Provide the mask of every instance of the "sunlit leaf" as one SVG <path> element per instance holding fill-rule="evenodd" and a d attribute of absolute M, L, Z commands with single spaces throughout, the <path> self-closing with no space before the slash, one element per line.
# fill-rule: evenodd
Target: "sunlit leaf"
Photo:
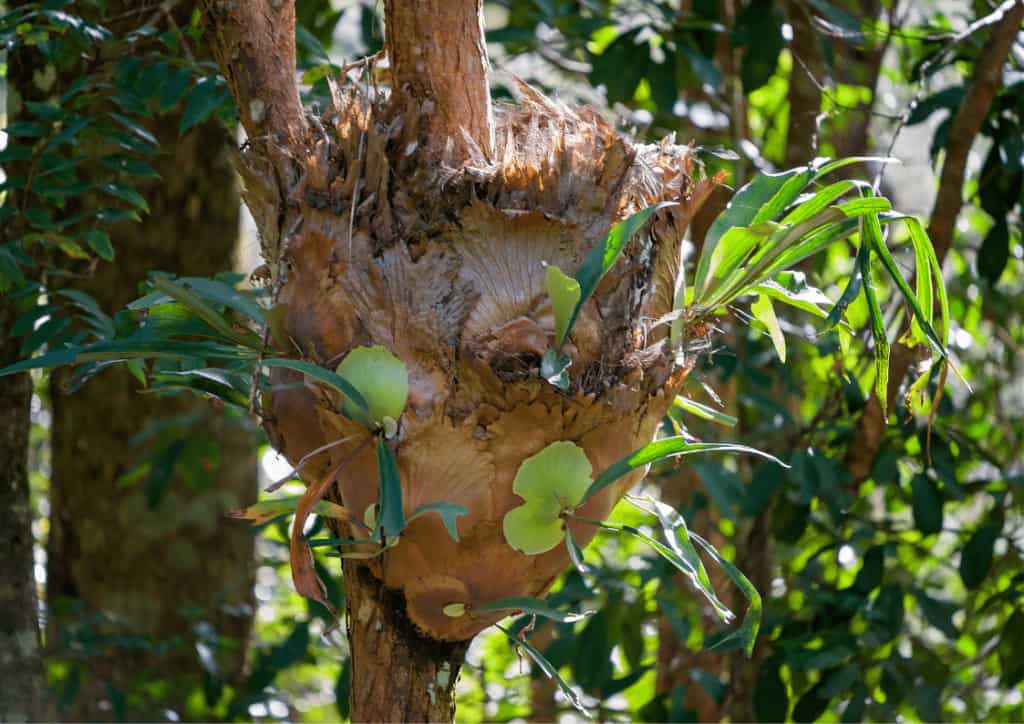
<path fill-rule="evenodd" d="M 553 608 L 542 599 L 527 597 L 510 597 L 491 601 L 481 605 L 474 606 L 472 611 L 479 612 L 507 611 L 512 612 L 517 611 L 538 616 L 562 623 L 573 623 L 594 614 L 593 610 L 580 613 L 559 611 Z"/>
<path fill-rule="evenodd" d="M 733 443 L 699 443 L 690 442 L 681 437 L 672 437 L 653 442 L 639 449 L 605 469 L 593 482 L 580 502 L 585 502 L 605 488 L 637 468 L 665 459 L 701 453 L 741 453 L 757 455 L 772 461 L 784 467 L 789 467 L 781 461 L 769 454 L 744 445 Z"/>

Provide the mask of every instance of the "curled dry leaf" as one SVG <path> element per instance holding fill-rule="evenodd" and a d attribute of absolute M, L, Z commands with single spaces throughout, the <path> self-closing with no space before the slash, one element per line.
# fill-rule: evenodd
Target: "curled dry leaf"
<path fill-rule="evenodd" d="M 308 488 L 299 501 L 295 513 L 290 542 L 290 560 L 293 582 L 297 591 L 302 595 L 323 604 L 333 615 L 337 612 L 327 598 L 325 586 L 316 573 L 312 550 L 303 533 L 306 520 L 333 484 L 348 460 L 347 457 Z M 361 521 L 346 511 L 345 522 L 361 525 Z M 356 449 L 353 455 L 359 451 L 372 438 L 368 437 Z"/>

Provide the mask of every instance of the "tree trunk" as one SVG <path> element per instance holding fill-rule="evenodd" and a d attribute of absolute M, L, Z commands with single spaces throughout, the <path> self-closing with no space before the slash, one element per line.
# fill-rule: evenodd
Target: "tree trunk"
<path fill-rule="evenodd" d="M 3 523 L 0 527 L 0 672 L 0 722 L 47 719 L 45 681 L 42 667 L 37 586 L 34 571 L 34 542 L 28 468 L 29 443 L 31 427 L 30 407 L 32 395 L 32 380 L 28 373 L 0 377 L 0 511 Z M 33 71 L 39 67 L 40 57 L 36 49 L 18 45 L 8 55 L 6 121 L 11 125 L 20 119 L 25 100 L 44 100 L 49 94 L 33 81 Z M 11 335 L 12 325 L 34 298 L 29 294 L 17 299 L 17 289 L 0 290 L 0 367 L 19 361 L 22 340 Z M 24 232 L 19 214 L 14 214 L 0 232 L 3 241 L 18 239 Z M 25 175 L 29 161 L 4 161 L 6 179 Z M 11 154 L 20 145 L 31 147 L 33 140 L 11 135 L 7 141 L 7 152 Z M 10 188 L 4 203 L 17 209 L 23 198 L 18 188 Z"/>
<path fill-rule="evenodd" d="M 423 635 L 406 616 L 403 596 L 385 588 L 364 565 L 347 560 L 344 567 L 346 610 L 353 683 L 350 693 L 350 714 L 353 722 L 447 722 L 453 720 L 455 705 L 455 685 L 469 642 L 440 642 Z"/>
<path fill-rule="evenodd" d="M 86 650 L 82 688 L 73 707 L 62 715 L 78 719 L 110 719 L 112 692 L 128 693 L 128 718 L 162 718 L 167 707 L 180 710 L 201 684 L 203 674 L 195 645 L 199 639 L 216 651 L 220 678 L 230 680 L 242 671 L 255 603 L 252 596 L 254 540 L 250 531 L 226 521 L 225 512 L 252 503 L 256 493 L 255 428 L 243 417 L 187 395 L 168 397 L 139 393 L 138 384 L 125 368 L 106 370 L 71 395 L 62 389 L 67 373 L 53 375 L 51 525 L 48 549 L 49 652 L 58 657 L 71 653 L 84 642 L 96 648 Z M 164 117 L 152 125 L 164 151 L 154 164 L 162 178 L 137 185 L 152 211 L 139 223 L 123 222 L 110 229 L 117 258 L 73 286 L 92 295 L 104 310 L 114 312 L 139 295 L 139 286 L 152 268 L 183 275 L 207 276 L 232 269 L 239 228 L 239 193 L 230 158 L 232 138 L 218 122 L 208 122 L 179 139 L 178 117 Z M 157 678 L 175 683 L 161 692 L 140 686 Z M 142 637 L 143 646 L 123 647 L 125 637 Z M 148 461 L 154 468 L 148 472 L 137 467 Z"/>
<path fill-rule="evenodd" d="M 40 652 L 39 615 L 33 557 L 32 509 L 30 503 L 27 462 L 30 422 L 31 379 L 28 373 L 0 377 L 0 507 L 3 523 L 0 527 L 0 611 L 4 612 L 0 618 L 0 721 L 11 722 L 44 719 L 44 683 Z M 10 334 L 11 325 L 19 314 L 19 307 L 10 296 L 0 296 L 0 367 L 19 360 L 19 341 Z"/>
<path fill-rule="evenodd" d="M 441 501 L 463 506 L 455 541 L 436 514 L 419 517 L 361 566 L 346 563 L 346 594 L 353 659 L 351 701 L 356 720 L 451 719 L 451 689 L 466 641 L 504 615 L 478 609 L 499 598 L 542 595 L 569 563 L 564 544 L 533 556 L 513 548 L 504 538 L 504 516 L 524 502 L 512 489 L 522 462 L 557 442 L 570 442 L 584 454 L 595 475 L 650 440 L 690 368 L 668 345 L 666 325 L 653 323 L 671 310 L 683 233 L 715 182 L 692 179 L 692 151 L 672 144 L 636 145 L 619 135 L 591 110 L 571 110 L 522 85 L 520 107 L 490 111 L 479 1 L 386 3 L 391 92 L 366 94 L 353 85 L 336 89 L 329 112 L 315 123 L 290 104 L 297 97 L 287 37 L 295 23 L 292 3 L 207 1 L 203 10 L 215 51 L 240 108 L 265 95 L 289 99 L 290 116 L 271 119 L 241 116 L 249 138 L 241 163 L 247 201 L 259 226 L 287 348 L 277 350 L 332 369 L 356 346 L 382 345 L 399 358 L 408 370 L 409 397 L 389 444 L 395 452 L 405 513 Z M 305 385 L 264 393 L 262 415 L 273 442 L 293 463 L 315 449 L 328 445 L 302 472 L 343 504 L 359 520 L 378 499 L 380 473 L 367 428 L 338 413 L 343 400 L 308 377 Z M 541 358 L 554 344 L 554 316 L 545 286 L 545 263 L 572 274 L 614 224 L 656 202 L 679 201 L 632 241 L 583 307 L 563 349 L 571 361 L 567 392 L 540 377 Z M 585 518 L 602 518 L 644 471 L 637 470 L 589 499 L 579 512 Z M 583 546 L 594 536 L 594 527 L 571 518 L 566 523 Z M 275 383 L 303 379 L 291 373 L 270 376 Z"/>

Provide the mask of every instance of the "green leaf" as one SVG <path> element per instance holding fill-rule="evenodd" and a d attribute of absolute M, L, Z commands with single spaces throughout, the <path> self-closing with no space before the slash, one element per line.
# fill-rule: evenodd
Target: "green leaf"
<path fill-rule="evenodd" d="M 966 588 L 971 589 L 978 588 L 986 579 L 991 568 L 995 543 L 1001 531 L 1001 525 L 998 520 L 984 524 L 974 533 L 962 549 L 959 571 L 962 580 Z"/>
<path fill-rule="evenodd" d="M 457 542 L 460 540 L 457 527 L 457 521 L 458 517 L 468 514 L 468 510 L 465 506 L 448 502 L 442 501 L 434 503 L 428 504 L 417 507 L 410 515 L 406 524 L 407 525 L 417 518 L 430 512 L 437 512 L 441 517 L 446 528 L 453 539 Z"/>
<path fill-rule="evenodd" d="M 723 558 L 714 546 L 697 534 L 692 534 L 692 539 L 713 557 L 749 602 L 747 611 L 739 628 L 731 636 L 740 639 L 748 658 L 752 656 L 762 617 L 762 598 L 756 589 L 743 573 L 730 562 Z"/>
<path fill-rule="evenodd" d="M 859 163 L 898 164 L 902 162 L 898 159 L 893 157 L 861 156 L 851 156 L 826 163 L 820 166 L 815 174 L 814 179 L 816 181 L 838 169 Z"/>
<path fill-rule="evenodd" d="M 887 410 L 888 378 L 890 349 L 881 308 L 878 301 L 871 270 L 869 255 L 860 259 L 860 272 L 868 308 L 872 334 L 875 345 L 875 393 L 882 410 Z"/>
<path fill-rule="evenodd" d="M 866 263 L 869 259 L 870 249 L 869 245 L 862 243 L 859 248 L 855 260 L 855 264 L 849 280 L 840 298 L 832 308 L 826 319 L 826 329 L 832 329 L 838 325 L 850 304 L 857 298 L 862 286 L 861 265 Z"/>
<path fill-rule="evenodd" d="M 566 275 L 556 265 L 547 265 L 545 280 L 548 295 L 551 300 L 555 321 L 555 348 L 560 349 L 569 330 L 569 325 L 581 298 L 581 287 L 577 280 Z"/>
<path fill-rule="evenodd" d="M 355 405 L 353 412 L 357 417 L 352 418 L 365 425 L 370 423 L 368 404 L 362 394 L 350 383 L 341 376 L 327 369 L 306 361 L 282 358 L 271 358 L 262 361 L 263 366 L 285 368 L 300 372 L 329 386 L 342 394 Z"/>
<path fill-rule="evenodd" d="M 83 311 L 88 322 L 98 338 L 111 338 L 115 336 L 116 332 L 114 321 L 106 314 L 102 310 L 94 298 L 88 294 L 76 289 L 65 289 L 58 292 L 62 296 L 71 300 L 77 307 Z"/>
<path fill-rule="evenodd" d="M 101 258 L 107 261 L 113 261 L 115 254 L 114 249 L 109 236 L 106 232 L 98 229 L 88 229 L 82 233 L 82 237 L 90 248 Z"/>
<path fill-rule="evenodd" d="M 751 307 L 751 311 L 755 319 L 764 324 L 769 333 L 774 347 L 782 363 L 786 362 L 786 341 L 773 307 L 770 296 L 766 294 L 759 294 Z"/>
<path fill-rule="evenodd" d="M 354 387 L 358 389 L 368 406 L 370 418 L 379 425 L 387 425 L 386 420 L 398 421 L 405 407 L 408 396 L 408 372 L 404 363 L 386 348 L 380 345 L 351 348 L 336 370 Z M 343 408 L 347 414 L 351 414 L 351 406 L 347 400 Z"/>
<path fill-rule="evenodd" d="M 188 390 L 205 397 L 215 398 L 244 409 L 248 407 L 249 399 L 247 392 L 241 390 L 231 382 L 223 370 L 215 368 L 205 368 L 180 372 L 172 371 L 155 373 L 151 375 L 152 391 L 174 389 Z"/>
<path fill-rule="evenodd" d="M 916 319 L 923 330 L 926 337 L 930 340 L 939 356 L 947 357 L 944 339 L 940 339 L 929 321 L 931 315 L 924 312 L 919 299 L 910 287 L 888 249 L 884 240 L 879 219 L 877 214 L 869 214 L 863 218 L 863 231 L 865 237 L 904 297 L 910 306 Z"/>
<path fill-rule="evenodd" d="M 657 500 L 647 499 L 654 506 L 653 510 L 661 525 L 663 534 L 672 551 L 682 564 L 673 560 L 674 565 L 685 573 L 691 581 L 705 596 L 723 621 L 728 622 L 735 618 L 734 614 L 717 596 L 705 567 L 692 543 L 691 536 L 683 516 L 671 506 Z"/>
<path fill-rule="evenodd" d="M 499 625 L 495 626 L 504 633 L 513 645 L 524 650 L 546 676 L 554 680 L 573 706 L 582 714 L 588 718 L 591 718 L 589 713 L 585 708 L 579 695 L 561 676 L 556 668 L 535 648 L 524 638 L 520 638 L 507 629 Z"/>
<path fill-rule="evenodd" d="M 957 604 L 933 598 L 921 590 L 915 590 L 914 594 L 923 615 L 930 625 L 938 629 L 950 639 L 954 641 L 959 638 L 960 632 L 952 621 L 953 616 L 960 608 Z"/>
<path fill-rule="evenodd" d="M 188 68 L 179 68 L 165 80 L 160 89 L 158 100 L 159 108 L 162 113 L 165 113 L 173 108 L 180 101 L 186 90 L 193 76 L 192 70 Z"/>
<path fill-rule="evenodd" d="M 240 290 L 229 284 L 220 280 L 201 277 L 183 277 L 176 280 L 199 296 L 205 299 L 232 309 L 258 323 L 265 323 L 266 319 L 265 311 L 250 293 Z"/>
<path fill-rule="evenodd" d="M 559 441 L 549 445 L 538 453 L 528 458 L 520 465 L 513 483 L 513 492 L 524 500 L 524 504 L 509 511 L 503 518 L 503 533 L 510 547 L 530 555 L 543 553 L 557 546 L 564 536 L 565 526 L 561 517 L 563 512 L 577 507 L 591 482 L 592 467 L 583 450 L 571 441 Z"/>
<path fill-rule="evenodd" d="M 227 98 L 227 92 L 219 82 L 216 76 L 207 76 L 199 80 L 193 88 L 191 92 L 181 119 L 179 131 L 182 135 L 195 126 L 201 123 L 220 107 Z"/>
<path fill-rule="evenodd" d="M 824 210 L 837 199 L 857 187 L 860 182 L 849 180 L 842 180 L 822 188 L 813 193 L 810 198 L 800 204 L 782 219 L 781 224 L 785 226 L 798 224 L 811 218 Z"/>
<path fill-rule="evenodd" d="M 985 237 L 977 253 L 977 269 L 979 276 L 986 280 L 990 286 L 995 286 L 1006 267 L 1010 257 L 1010 237 L 1009 228 L 1006 217 L 997 220 Z"/>
<path fill-rule="evenodd" d="M 592 295 L 601 279 L 612 267 L 625 246 L 650 218 L 656 211 L 676 204 L 676 202 L 662 202 L 643 209 L 613 227 L 606 237 L 589 252 L 575 275 L 580 287 L 580 296 L 567 325 L 566 336 L 570 333 L 581 308 Z"/>
<path fill-rule="evenodd" d="M 579 504 L 581 505 L 605 488 L 635 469 L 664 459 L 701 453 L 713 453 L 717 452 L 754 454 L 772 461 L 784 467 L 789 467 L 773 456 L 751 447 L 734 443 L 697 443 L 689 442 L 682 437 L 671 437 L 653 442 L 633 452 L 610 466 L 598 476 L 587 490 Z"/>
<path fill-rule="evenodd" d="M 219 312 L 190 291 L 169 278 L 161 275 L 154 275 L 150 281 L 154 288 L 191 309 L 201 319 L 228 339 L 244 346 L 255 349 L 259 347 L 260 341 L 257 336 L 249 332 L 240 332 L 235 329 L 234 325 Z"/>
<path fill-rule="evenodd" d="M 694 285 L 698 289 L 704 289 L 711 270 L 710 266 L 712 255 L 726 233 L 734 227 L 746 227 L 758 222 L 772 219 L 799 195 L 810 179 L 811 173 L 807 167 L 800 167 L 777 174 L 758 173 L 752 180 L 738 191 L 725 209 L 721 212 L 708 229 L 696 271 Z"/>
<path fill-rule="evenodd" d="M 541 363 L 541 377 L 550 384 L 561 390 L 565 391 L 569 389 L 570 382 L 568 370 L 571 365 L 571 357 L 568 355 L 560 354 L 553 349 L 548 349 L 543 355 Z"/>
<path fill-rule="evenodd" d="M 385 439 L 379 439 L 377 447 L 377 456 L 380 479 L 380 512 L 378 520 L 384 535 L 390 538 L 397 537 L 406 526 L 406 520 L 404 514 L 402 486 L 396 459 L 393 451 Z"/>
<path fill-rule="evenodd" d="M 679 395 L 674 400 L 673 406 L 703 419 L 721 424 L 729 427 L 733 427 L 738 423 L 738 419 L 734 416 L 728 415 L 715 409 Z"/>
<path fill-rule="evenodd" d="M 789 707 L 789 700 L 787 688 L 780 675 L 781 662 L 774 656 L 764 660 L 761 664 L 755 681 L 752 699 L 753 712 L 757 721 L 768 722 L 779 722 L 786 721 Z"/>
<path fill-rule="evenodd" d="M 127 202 L 140 210 L 148 212 L 149 210 L 148 204 L 143 196 L 133 189 L 120 184 L 110 182 L 99 184 L 95 187 L 117 198 Z"/>
<path fill-rule="evenodd" d="M 939 305 L 939 326 L 937 331 L 940 338 L 944 343 L 949 337 L 949 325 L 950 321 L 949 303 L 940 265 L 933 246 L 921 221 L 913 217 L 904 217 L 903 220 L 909 232 L 915 252 L 915 258 L 919 259 L 923 256 L 927 258 L 933 284 L 933 289 Z M 932 320 L 932 308 L 930 304 L 925 314 L 928 321 Z"/>
<path fill-rule="evenodd" d="M 482 605 L 472 607 L 475 612 L 504 611 L 521 611 L 526 614 L 535 615 L 561 623 L 573 623 L 584 619 L 594 614 L 594 611 L 586 611 L 581 613 L 571 612 L 561 612 L 551 607 L 542 599 L 527 597 L 509 597 L 488 602 Z"/>
<path fill-rule="evenodd" d="M 941 532 L 943 523 L 943 499 L 935 482 L 925 474 L 917 474 L 911 479 L 912 497 L 912 508 L 915 525 L 924 536 Z"/>

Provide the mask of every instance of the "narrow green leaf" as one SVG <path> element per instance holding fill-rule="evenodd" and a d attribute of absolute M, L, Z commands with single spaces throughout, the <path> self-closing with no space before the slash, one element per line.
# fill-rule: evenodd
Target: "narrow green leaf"
<path fill-rule="evenodd" d="M 232 309 L 254 321 L 263 324 L 266 320 L 265 311 L 251 294 L 236 288 L 228 283 L 214 279 L 199 277 L 183 277 L 176 280 L 182 285 L 186 287 L 202 298 Z"/>
<path fill-rule="evenodd" d="M 649 499 L 650 503 L 654 506 L 653 510 L 660 523 L 665 538 L 674 552 L 685 562 L 688 576 L 694 584 L 707 598 L 723 621 L 729 622 L 735 618 L 731 610 L 721 602 L 714 590 L 711 580 L 691 540 L 691 536 L 684 518 L 674 507 L 660 501 Z"/>
<path fill-rule="evenodd" d="M 747 184 L 738 191 L 728 205 L 709 227 L 695 274 L 694 286 L 698 289 L 703 289 L 710 270 L 710 262 L 716 248 L 729 229 L 748 226 L 758 220 L 771 219 L 801 193 L 808 179 L 806 166 L 776 174 L 759 173 Z"/>
<path fill-rule="evenodd" d="M 215 76 L 208 76 L 200 79 L 193 88 L 190 94 L 180 122 L 179 134 L 183 134 L 209 117 L 227 99 L 227 92 L 218 81 Z"/>
<path fill-rule="evenodd" d="M 60 349 L 17 362 L 0 369 L 0 376 L 4 376 L 34 369 L 48 369 L 74 363 L 80 350 L 74 349 Z"/>
<path fill-rule="evenodd" d="M 410 515 L 406 524 L 407 525 L 417 518 L 430 512 L 437 512 L 441 517 L 446 528 L 453 539 L 457 542 L 460 540 L 457 527 L 457 521 L 458 517 L 468 514 L 468 510 L 465 506 L 444 501 L 428 504 L 417 507 Z"/>
<path fill-rule="evenodd" d="M 584 619 L 594 614 L 594 611 L 586 611 L 581 613 L 571 612 L 561 612 L 551 607 L 542 599 L 527 597 L 509 597 L 492 601 L 478 606 L 474 606 L 473 610 L 477 612 L 504 611 L 522 611 L 523 613 L 535 615 L 561 623 L 573 623 Z"/>
<path fill-rule="evenodd" d="M 826 319 L 826 329 L 831 329 L 838 325 L 849 306 L 859 294 L 862 284 L 861 267 L 870 253 L 869 244 L 861 243 L 856 256 L 854 269 L 840 298 L 832 308 Z"/>
<path fill-rule="evenodd" d="M 586 576 L 590 573 L 589 566 L 585 563 L 583 552 L 575 540 L 569 526 L 566 526 L 565 533 L 565 539 L 570 560 L 577 571 L 586 583 Z"/>
<path fill-rule="evenodd" d="M 733 635 L 741 640 L 748 659 L 752 656 L 760 626 L 763 606 L 761 596 L 746 576 L 734 565 L 723 557 L 712 544 L 694 532 L 691 537 L 709 554 L 713 557 L 749 602 L 749 606 L 740 626 Z M 725 643 L 723 639 L 719 644 Z"/>
<path fill-rule="evenodd" d="M 231 323 L 220 313 L 189 290 L 165 276 L 155 275 L 150 280 L 154 288 L 186 306 L 193 311 L 206 323 L 229 339 L 241 345 L 255 349 L 259 347 L 260 341 L 255 334 L 238 332 Z"/>
<path fill-rule="evenodd" d="M 91 249 L 101 258 L 106 261 L 113 261 L 115 254 L 114 249 L 109 236 L 106 232 L 98 229 L 88 229 L 81 234 L 83 238 Z"/>
<path fill-rule="evenodd" d="M 366 400 L 355 387 L 335 372 L 306 361 L 282 358 L 263 359 L 262 365 L 269 367 L 282 367 L 303 373 L 325 384 L 341 393 L 358 408 L 360 419 L 356 421 L 365 425 L 369 425 L 369 409 Z"/>
<path fill-rule="evenodd" d="M 123 200 L 141 210 L 148 212 L 149 210 L 148 204 L 144 197 L 135 190 L 120 184 L 112 183 L 102 183 L 95 187 L 114 197 Z"/>
<path fill-rule="evenodd" d="M 605 238 L 589 252 L 575 275 L 580 287 L 580 297 L 568 322 L 566 335 L 570 332 L 581 308 L 592 295 L 601 279 L 611 268 L 628 242 L 658 210 L 675 205 L 677 202 L 662 202 L 645 208 L 614 226 Z"/>
<path fill-rule="evenodd" d="M 870 255 L 860 259 L 860 272 L 868 308 L 872 334 L 875 344 L 875 392 L 882 410 L 887 410 L 888 377 L 890 349 L 884 320 L 878 300 L 870 265 Z"/>
<path fill-rule="evenodd" d="M 400 475 L 394 453 L 387 441 L 382 438 L 378 441 L 377 450 L 377 456 L 380 479 L 380 506 L 379 523 L 384 535 L 390 538 L 396 538 L 406 526 L 403 503 L 403 498 Z"/>
<path fill-rule="evenodd" d="M 907 217 L 903 219 L 908 230 L 915 253 L 916 264 L 920 266 L 922 257 L 926 259 L 930 274 L 931 284 L 928 291 L 933 291 L 939 306 L 939 324 L 938 333 L 941 340 L 947 343 L 949 336 L 949 303 L 940 265 L 931 242 L 923 225 L 919 219 L 912 217 Z M 933 303 L 926 304 L 922 299 L 922 307 L 929 322 L 933 321 Z"/>
<path fill-rule="evenodd" d="M 911 479 L 912 499 L 912 509 L 915 525 L 922 534 L 927 536 L 941 531 L 943 523 L 943 500 L 940 492 L 935 482 L 925 474 L 919 473 Z"/>
<path fill-rule="evenodd" d="M 821 166 L 817 171 L 814 177 L 815 181 L 834 171 L 844 167 L 858 163 L 875 163 L 888 164 L 893 163 L 898 164 L 902 162 L 898 159 L 893 157 L 854 156 L 832 161 Z"/>
<path fill-rule="evenodd" d="M 111 338 L 117 333 L 113 319 L 103 312 L 94 298 L 88 294 L 76 289 L 64 289 L 59 292 L 60 295 L 69 299 L 84 312 L 89 324 L 99 338 Z"/>
<path fill-rule="evenodd" d="M 736 417 L 723 413 L 713 408 L 684 397 L 680 395 L 675 398 L 673 405 L 678 408 L 686 412 L 706 420 L 712 421 L 730 427 L 734 426 L 739 422 Z"/>
<path fill-rule="evenodd" d="M 781 224 L 785 226 L 800 223 L 814 216 L 829 206 L 837 199 L 855 188 L 858 182 L 850 180 L 843 180 L 829 185 L 820 189 L 811 195 L 809 199 L 803 202 L 781 220 Z"/>
<path fill-rule="evenodd" d="M 559 674 L 557 668 L 524 638 L 520 638 L 507 629 L 498 624 L 497 628 L 502 631 L 513 645 L 525 651 L 547 677 L 554 680 L 576 710 L 588 718 L 592 718 L 590 714 L 585 708 L 579 695 Z"/>
<path fill-rule="evenodd" d="M 751 306 L 751 312 L 755 319 L 764 324 L 768 331 L 775 349 L 782 363 L 786 362 L 786 341 L 784 336 L 769 295 L 765 294 L 759 294 Z"/>
<path fill-rule="evenodd" d="M 220 370 L 192 370 L 183 372 L 168 372 L 156 373 L 151 376 L 151 391 L 175 389 L 188 390 L 202 396 L 215 398 L 229 404 L 244 408 L 248 407 L 248 395 L 244 392 L 237 389 L 232 385 L 207 373 L 220 372 Z"/>
<path fill-rule="evenodd" d="M 945 345 L 945 340 L 939 338 L 932 325 L 929 321 L 931 315 L 926 315 L 917 296 L 906 281 L 886 245 L 879 220 L 877 214 L 870 214 L 864 217 L 864 234 L 868 242 L 872 245 L 872 249 L 881 261 L 884 267 L 911 308 L 914 316 L 919 323 L 926 336 L 933 345 L 937 354 L 943 357 L 948 357 Z"/>
<path fill-rule="evenodd" d="M 570 321 L 581 298 L 581 288 L 579 282 L 575 279 L 566 275 L 556 265 L 547 265 L 545 281 L 548 294 L 551 301 L 555 320 L 555 348 L 560 349 L 568 332 Z"/>
<path fill-rule="evenodd" d="M 585 494 L 579 505 L 584 503 L 605 488 L 635 469 L 661 460 L 694 454 L 719 452 L 730 453 L 745 453 L 757 455 L 770 460 L 784 467 L 788 467 L 786 464 L 769 454 L 744 445 L 732 443 L 692 443 L 681 437 L 671 437 L 653 442 L 637 450 L 608 467 L 596 478 Z"/>
<path fill-rule="evenodd" d="M 733 227 L 726 232 L 712 253 L 707 268 L 707 273 L 702 286 L 695 286 L 695 292 L 702 297 L 714 286 L 715 281 L 727 279 L 750 257 L 761 244 L 770 238 L 772 234 L 782 228 L 775 224 L 764 222 L 756 228 L 748 227 Z"/>

